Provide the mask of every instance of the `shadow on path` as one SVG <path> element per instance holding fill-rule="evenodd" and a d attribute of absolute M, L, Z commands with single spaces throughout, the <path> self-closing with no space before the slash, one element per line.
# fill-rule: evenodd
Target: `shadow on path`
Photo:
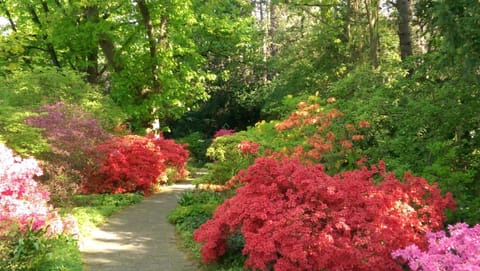
<path fill-rule="evenodd" d="M 107 222 L 89 236 L 81 241 L 81 251 L 83 255 L 84 271 L 164 271 L 187 271 L 202 270 L 190 261 L 184 253 L 177 249 L 174 226 L 168 223 L 167 216 L 176 205 L 178 195 L 185 191 L 194 187 L 189 184 L 177 184 L 165 188 L 162 192 L 150 196 L 138 204 L 129 207 L 110 217 Z"/>

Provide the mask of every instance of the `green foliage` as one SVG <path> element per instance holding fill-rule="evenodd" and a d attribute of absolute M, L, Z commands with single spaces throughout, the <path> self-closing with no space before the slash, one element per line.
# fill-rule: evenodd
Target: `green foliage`
<path fill-rule="evenodd" d="M 181 144 L 186 144 L 187 148 L 195 162 L 199 164 L 204 164 L 207 160 L 206 153 L 207 147 L 211 144 L 211 140 L 209 139 L 203 134 L 199 132 L 194 132 L 186 136 L 176 140 Z"/>
<path fill-rule="evenodd" d="M 0 263 L 0 270 L 23 271 L 34 271 L 38 270 L 53 271 L 82 271 L 82 265 L 81 256 L 77 244 L 77 240 L 62 235 L 52 238 L 45 237 L 43 232 L 36 232 L 32 230 L 28 230 L 24 235 L 18 233 L 2 241 L 0 248 L 0 256 L 2 261 Z"/>
<path fill-rule="evenodd" d="M 10 147 L 15 150 L 15 152 L 23 156 L 33 155 L 37 155 L 41 153 L 50 151 L 50 147 L 46 139 L 41 134 L 39 129 L 27 125 L 24 121 L 27 117 L 34 115 L 34 113 L 32 112 L 18 110 L 21 108 L 10 106 L 4 102 L 0 102 L 0 140 Z"/>
<path fill-rule="evenodd" d="M 232 135 L 222 136 L 215 138 L 207 149 L 206 154 L 213 162 L 207 163 L 208 173 L 196 182 L 201 183 L 224 184 L 234 176 L 241 170 L 249 166 L 254 160 L 257 154 L 244 154 L 239 148 L 239 144 L 243 141 L 250 141 L 259 143 L 261 142 L 256 141 L 255 134 L 246 131 L 242 131 Z M 260 146 L 260 153 L 264 149 Z"/>
<path fill-rule="evenodd" d="M 45 139 L 38 130 L 27 125 L 24 120 L 28 117 L 36 115 L 36 110 L 43 105 L 52 104 L 59 101 L 64 101 L 77 105 L 83 110 L 94 114 L 105 128 L 111 130 L 124 121 L 124 114 L 109 98 L 96 91 L 84 82 L 78 74 L 67 70 L 59 71 L 52 68 L 36 67 L 30 70 L 21 71 L 17 70 L 5 77 L 0 77 L 0 139 L 13 148 L 18 153 L 24 155 L 36 155 L 49 151 L 50 147 Z"/>
<path fill-rule="evenodd" d="M 334 109 L 329 111 L 315 103 L 311 105 L 305 102 L 297 104 L 298 109 L 292 112 L 289 117 L 285 118 L 281 121 L 260 122 L 246 131 L 238 132 L 232 135 L 219 137 L 215 139 L 207 150 L 207 155 L 215 162 L 207 164 L 209 172 L 198 181 L 205 183 L 224 184 L 242 169 L 246 168 L 254 162 L 255 158 L 276 153 L 293 156 L 298 155 L 300 150 L 304 150 L 310 156 L 306 159 L 325 164 L 327 172 L 334 174 L 349 169 L 355 168 L 357 160 L 362 158 L 360 150 L 365 138 L 364 134 L 369 122 L 364 123 L 365 127 L 357 127 L 361 121 L 349 122 L 343 118 L 343 114 Z M 244 142 L 254 142 L 260 146 L 254 153 L 245 153 L 240 150 Z M 292 99 L 287 97 L 285 107 L 288 108 Z M 312 96 L 309 101 L 317 101 L 318 97 Z M 354 143 L 357 147 L 351 148 Z"/>
<path fill-rule="evenodd" d="M 262 114 L 263 118 L 273 120 L 277 120 L 285 118 L 290 115 L 292 111 L 296 110 L 299 103 L 303 101 L 314 102 L 320 102 L 320 98 L 316 92 L 316 95 L 304 94 L 291 95 L 291 94 L 283 96 L 282 98 L 269 100 L 271 101 L 262 107 Z"/>
<path fill-rule="evenodd" d="M 458 70 L 463 77 L 478 76 L 478 66 L 480 63 L 480 52 L 479 48 L 480 40 L 480 3 L 476 1 L 461 0 L 455 1 L 443 1 L 421 0 L 415 4 L 417 15 L 423 25 L 427 25 L 432 35 L 430 42 L 435 45 L 438 52 L 434 63 L 437 69 L 449 71 L 450 75 L 454 70 Z"/>
<path fill-rule="evenodd" d="M 344 112 L 351 112 L 345 117 L 354 121 L 364 117 L 373 124 L 364 146 L 366 154 L 371 161 L 384 160 L 395 173 L 411 171 L 426 178 L 431 182 L 437 181 L 444 192 L 452 192 L 459 205 L 458 211 L 450 216 L 452 222 L 461 220 L 476 223 L 480 218 L 477 211 L 479 204 L 477 197 L 480 188 L 475 181 L 479 176 L 479 162 L 478 148 L 479 144 L 478 129 L 480 120 L 477 116 L 480 105 L 478 101 L 478 82 L 453 77 L 446 80 L 444 72 L 433 69 L 426 64 L 418 66 L 414 76 L 404 77 L 405 73 L 396 68 L 388 70 L 370 71 L 363 69 L 351 73 L 343 79 L 336 82 L 329 90 L 329 95 L 337 98 L 336 106 Z M 431 60 L 427 57 L 419 60 Z"/>
<path fill-rule="evenodd" d="M 193 239 L 193 231 L 195 230 L 201 225 L 211 218 L 217 206 L 221 204 L 225 199 L 231 196 L 232 191 L 217 192 L 205 190 L 195 190 L 183 193 L 178 199 L 178 204 L 174 210 L 169 214 L 168 219 L 170 223 L 174 224 L 179 235 L 181 237 L 182 245 L 195 256 L 195 258 L 200 259 L 200 246 Z M 227 270 L 225 269 L 219 269 L 232 264 L 226 264 L 223 266 L 208 267 L 214 270 Z M 232 244 L 241 242 L 238 237 L 231 239 Z M 237 265 L 238 266 L 242 266 L 243 262 Z M 230 261 L 234 261 L 233 257 Z"/>

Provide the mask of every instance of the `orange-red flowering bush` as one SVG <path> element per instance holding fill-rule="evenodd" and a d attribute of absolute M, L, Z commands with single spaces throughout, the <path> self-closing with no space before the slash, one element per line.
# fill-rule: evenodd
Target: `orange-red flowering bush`
<path fill-rule="evenodd" d="M 182 146 L 177 144 L 172 140 L 168 140 L 161 137 L 157 137 L 150 135 L 146 137 L 132 135 L 128 135 L 123 137 L 115 138 L 97 146 L 97 150 L 98 154 L 91 168 L 84 173 L 88 176 L 88 181 L 83 183 L 83 191 L 86 193 L 121 193 L 137 191 L 143 191 L 145 195 L 149 195 L 153 186 L 159 182 L 159 178 L 164 174 L 167 168 L 172 167 L 176 169 L 177 175 L 177 179 L 183 177 L 186 172 L 185 167 L 189 154 L 187 150 Z"/>
<path fill-rule="evenodd" d="M 347 169 L 351 169 L 355 168 L 355 162 L 362 157 L 360 148 L 355 147 L 357 142 L 364 140 L 365 129 L 369 127 L 368 121 L 361 121 L 356 125 L 343 123 L 343 113 L 335 109 L 328 111 L 323 111 L 319 104 L 312 104 L 310 105 L 305 102 L 298 103 L 298 110 L 293 112 L 289 117 L 276 125 L 276 129 L 280 136 L 291 142 L 296 142 L 296 146 L 292 148 L 287 148 L 283 151 L 286 155 L 297 157 L 303 160 L 323 164 L 328 172 L 338 172 Z"/>
<path fill-rule="evenodd" d="M 162 136 L 158 136 L 148 135 L 147 138 L 153 142 L 160 150 L 166 166 L 175 170 L 175 174 L 173 176 L 169 176 L 175 180 L 179 180 L 187 176 L 188 173 L 186 169 L 186 165 L 190 154 L 185 145 L 175 143 L 174 139 L 166 139 Z"/>
<path fill-rule="evenodd" d="M 425 248 L 427 244 L 425 232 L 440 229 L 444 220 L 444 207 L 454 208 L 454 201 L 449 193 L 444 198 L 435 185 L 429 185 L 424 179 L 407 174 L 400 180 L 386 171 L 383 163 L 359 170 L 348 171 L 333 176 L 326 174 L 322 165 L 306 165 L 295 159 L 258 158 L 255 163 L 245 170 L 240 172 L 237 177 L 245 185 L 237 189 L 235 196 L 227 200 L 217 208 L 212 219 L 203 224 L 194 234 L 194 240 L 202 243 L 201 254 L 205 262 L 213 262 L 227 252 L 227 238 L 240 230 L 246 242 L 242 253 L 248 256 L 244 267 L 256 270 L 275 270 L 279 271 L 294 270 L 402 270 L 389 255 L 393 251 L 413 243 Z"/>

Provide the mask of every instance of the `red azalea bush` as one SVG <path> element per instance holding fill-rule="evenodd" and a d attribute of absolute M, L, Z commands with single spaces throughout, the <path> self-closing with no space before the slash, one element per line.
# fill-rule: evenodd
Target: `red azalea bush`
<path fill-rule="evenodd" d="M 426 231 L 441 229 L 444 219 L 444 208 L 454 206 L 454 201 L 449 193 L 444 198 L 436 185 L 429 185 L 424 179 L 406 174 L 402 181 L 386 171 L 383 164 L 331 176 L 326 173 L 322 165 L 304 165 L 296 159 L 259 158 L 249 168 L 239 173 L 237 177 L 245 185 L 237 189 L 235 196 L 227 200 L 218 207 L 212 219 L 203 224 L 194 234 L 195 241 L 202 242 L 201 254 L 205 262 L 215 261 L 227 251 L 227 238 L 240 230 L 245 240 L 243 254 L 248 256 L 244 267 L 256 270 L 397 270 L 402 270 L 389 255 L 392 251 L 413 243 L 425 248 L 427 244 L 425 236 Z"/>
<path fill-rule="evenodd" d="M 15 157 L 10 149 L 1 144 L 0 146 L 0 240 L 7 236 L 11 230 L 19 230 L 24 233 L 26 230 L 41 231 L 45 231 L 47 236 L 52 236 L 64 233 L 78 234 L 78 230 L 73 217 L 62 219 L 49 203 L 49 194 L 46 190 L 42 189 L 33 178 L 42 174 L 42 170 L 38 166 L 37 162 L 33 158 L 23 159 L 19 157 Z"/>
<path fill-rule="evenodd" d="M 172 176 L 173 180 L 179 180 L 184 178 L 188 175 L 188 171 L 186 169 L 186 165 L 190 154 L 185 145 L 175 143 L 175 141 L 171 139 L 166 139 L 162 136 L 158 136 L 148 135 L 147 138 L 153 142 L 160 150 L 166 166 L 174 170 L 175 174 Z"/>
<path fill-rule="evenodd" d="M 121 193 L 139 191 L 143 191 L 145 195 L 149 195 L 153 186 L 157 184 L 160 180 L 159 179 L 169 167 L 175 168 L 177 173 L 178 178 L 183 177 L 186 172 L 185 167 L 188 157 L 188 152 L 182 146 L 177 144 L 172 140 L 168 140 L 161 137 L 149 136 L 145 137 L 132 135 L 115 138 L 97 146 L 98 157 L 94 160 L 94 164 L 85 173 L 88 179 L 83 184 L 83 192 L 88 193 Z"/>

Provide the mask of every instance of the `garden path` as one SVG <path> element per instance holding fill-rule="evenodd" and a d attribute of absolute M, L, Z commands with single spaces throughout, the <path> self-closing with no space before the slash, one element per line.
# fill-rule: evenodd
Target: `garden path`
<path fill-rule="evenodd" d="M 162 191 L 144 199 L 141 203 L 129 207 L 110 217 L 107 222 L 96 230 L 89 236 L 81 241 L 81 249 L 85 271 L 187 271 L 202 270 L 194 262 L 188 259 L 186 254 L 177 249 L 174 226 L 168 223 L 167 216 L 175 206 L 177 202 L 177 196 L 186 190 L 193 189 L 193 185 L 186 183 L 181 183 L 166 187 Z"/>

